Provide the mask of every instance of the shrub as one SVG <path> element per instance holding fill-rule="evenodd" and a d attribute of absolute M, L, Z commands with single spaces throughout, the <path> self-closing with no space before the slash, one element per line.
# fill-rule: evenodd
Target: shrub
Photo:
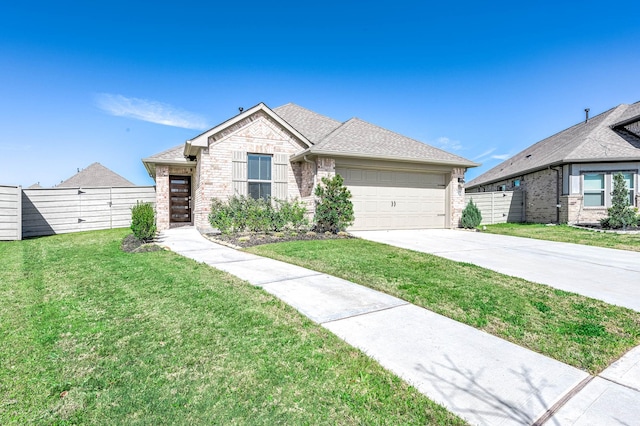
<path fill-rule="evenodd" d="M 348 226 L 352 225 L 354 220 L 353 205 L 350 199 L 351 195 L 350 191 L 343 185 L 344 181 L 340 175 L 336 174 L 333 178 L 322 178 L 321 185 L 316 186 L 315 195 L 320 198 L 316 203 L 316 210 L 314 218 L 315 228 L 316 232 L 329 232 L 336 233 L 345 230 Z"/>
<path fill-rule="evenodd" d="M 482 216 L 480 211 L 477 207 L 471 199 L 465 208 L 462 213 L 461 221 L 461 225 L 463 228 L 472 229 L 477 228 L 480 224 L 482 220 Z"/>
<path fill-rule="evenodd" d="M 248 231 L 257 232 L 278 232 L 288 228 L 299 230 L 308 226 L 305 216 L 306 210 L 304 204 L 298 201 L 254 199 L 246 196 L 232 196 L 226 203 L 216 198 L 212 199 L 209 221 L 212 226 L 223 233 Z"/>
<path fill-rule="evenodd" d="M 622 173 L 616 173 L 613 177 L 613 191 L 611 192 L 612 200 L 612 206 L 608 210 L 609 216 L 599 221 L 604 228 L 611 228 L 615 229 L 624 228 L 628 226 L 635 226 L 638 221 L 637 213 L 635 209 L 629 205 L 629 190 L 626 186 L 626 182 Z"/>
<path fill-rule="evenodd" d="M 246 198 L 246 228 L 251 231 L 256 232 L 267 232 L 277 230 L 273 220 L 275 216 L 273 207 L 270 201 L 261 198 L 259 199 Z"/>
<path fill-rule="evenodd" d="M 213 228 L 218 229 L 221 233 L 225 234 L 229 232 L 232 228 L 233 224 L 233 220 L 230 207 L 219 199 L 213 198 L 211 205 L 211 210 L 208 217 L 210 223 Z"/>
<path fill-rule="evenodd" d="M 306 215 L 306 206 L 303 202 L 296 200 L 290 202 L 285 200 L 277 200 L 276 202 L 278 206 L 278 212 L 281 216 L 280 221 L 283 225 L 281 229 L 288 228 L 298 231 L 308 228 L 308 221 Z"/>
<path fill-rule="evenodd" d="M 144 242 L 152 241 L 156 233 L 155 214 L 152 204 L 138 201 L 135 206 L 132 207 L 132 213 L 131 230 L 136 238 Z"/>

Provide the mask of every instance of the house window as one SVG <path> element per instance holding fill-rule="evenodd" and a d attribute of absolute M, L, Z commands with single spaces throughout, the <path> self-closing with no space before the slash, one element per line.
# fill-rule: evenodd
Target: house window
<path fill-rule="evenodd" d="M 248 154 L 248 192 L 249 196 L 255 199 L 263 198 L 266 199 L 271 196 L 271 184 L 272 174 L 271 170 L 272 162 L 272 158 L 270 155 L 252 154 Z"/>
<path fill-rule="evenodd" d="M 634 178 L 633 180 L 634 174 L 632 173 L 623 173 L 623 175 L 626 185 L 627 190 L 628 188 L 629 194 L 629 205 L 634 206 L 634 199 L 635 195 L 634 186 Z"/>
<path fill-rule="evenodd" d="M 497 187 L 497 191 L 506 191 L 506 185 L 504 184 L 502 185 L 498 185 Z"/>
<path fill-rule="evenodd" d="M 592 174 L 584 174 L 584 206 L 589 207 L 601 207 L 605 205 L 605 183 L 604 174 L 600 173 L 596 173 Z"/>
<path fill-rule="evenodd" d="M 519 179 L 517 179 L 513 181 L 513 186 L 515 187 L 519 187 L 521 183 L 521 180 Z"/>

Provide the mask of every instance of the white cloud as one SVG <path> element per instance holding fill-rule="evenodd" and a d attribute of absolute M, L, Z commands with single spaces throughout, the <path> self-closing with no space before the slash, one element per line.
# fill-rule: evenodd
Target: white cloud
<path fill-rule="evenodd" d="M 449 139 L 450 138 L 444 137 L 440 137 L 436 140 L 435 145 L 438 147 L 445 150 L 452 151 L 458 151 L 463 149 L 463 148 L 462 144 L 458 141 Z"/>
<path fill-rule="evenodd" d="M 488 150 L 477 156 L 473 158 L 474 161 L 484 159 L 496 150 L 496 148 L 492 148 Z"/>
<path fill-rule="evenodd" d="M 498 154 L 496 155 L 491 155 L 490 159 L 497 159 L 503 161 L 511 157 L 511 154 Z"/>
<path fill-rule="evenodd" d="M 196 114 L 175 108 L 171 105 L 151 100 L 127 97 L 117 94 L 100 93 L 95 96 L 95 101 L 97 106 L 104 111 L 115 116 L 127 117 L 135 119 L 169 126 L 200 130 L 204 130 L 209 128 L 204 118 Z"/>
<path fill-rule="evenodd" d="M 498 160 L 503 161 L 511 157 L 513 155 L 509 153 L 501 154 L 493 154 L 496 150 L 496 148 L 491 148 L 473 158 L 474 161 L 485 162 L 489 160 Z"/>

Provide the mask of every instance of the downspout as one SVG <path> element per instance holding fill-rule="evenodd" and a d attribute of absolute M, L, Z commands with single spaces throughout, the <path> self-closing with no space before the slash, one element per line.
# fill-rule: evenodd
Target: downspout
<path fill-rule="evenodd" d="M 316 184 L 317 174 L 317 163 L 311 160 L 307 159 L 307 155 L 304 155 L 303 158 L 304 161 L 308 163 L 313 164 L 314 168 L 313 181 L 313 186 L 315 189 Z"/>
<path fill-rule="evenodd" d="M 556 173 L 556 224 L 560 224 L 560 207 L 561 209 L 560 200 L 560 169 L 549 166 L 549 170 L 554 170 Z"/>

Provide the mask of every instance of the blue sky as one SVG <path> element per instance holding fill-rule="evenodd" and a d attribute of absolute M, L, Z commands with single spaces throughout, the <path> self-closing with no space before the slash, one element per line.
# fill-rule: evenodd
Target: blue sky
<path fill-rule="evenodd" d="M 593 116 L 619 104 L 640 102 L 640 3 L 623 0 L 619 2 L 466 2 L 446 3 L 423 1 L 367 2 L 329 1 L 317 2 L 207 2 L 187 1 L 122 2 L 26 1 L 0 4 L 0 184 L 53 186 L 96 161 L 138 184 L 153 184 L 139 159 L 175 146 L 236 114 L 238 107 L 248 108 L 262 101 L 272 108 L 291 102 L 339 120 L 357 117 L 484 164 L 467 172 L 467 181 L 533 143 L 581 121 L 588 106 Z"/>

